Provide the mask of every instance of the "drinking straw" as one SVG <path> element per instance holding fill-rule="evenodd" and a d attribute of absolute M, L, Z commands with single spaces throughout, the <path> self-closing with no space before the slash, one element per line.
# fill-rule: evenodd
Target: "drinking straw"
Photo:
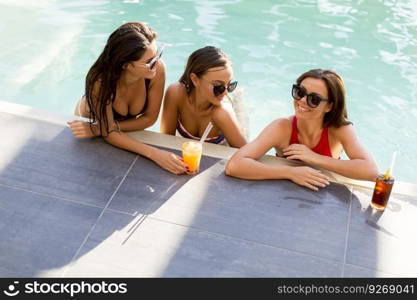
<path fill-rule="evenodd" d="M 394 166 L 397 153 L 397 151 L 394 151 L 391 162 L 390 168 L 388 168 L 384 176 L 384 180 L 388 180 L 392 175 L 393 174 L 393 170 Z"/>
<path fill-rule="evenodd" d="M 213 124 L 210 122 L 209 122 L 200 140 L 200 143 L 203 143 L 207 137 L 209 133 L 213 127 Z"/>

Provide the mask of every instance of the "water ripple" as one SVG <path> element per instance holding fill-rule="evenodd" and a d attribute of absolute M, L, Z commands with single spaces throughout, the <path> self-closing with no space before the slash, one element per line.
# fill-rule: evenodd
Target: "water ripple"
<path fill-rule="evenodd" d="M 357 13 L 357 9 L 353 8 L 351 4 L 347 5 L 336 4 L 335 1 L 323 0 L 318 0 L 317 3 L 318 9 L 320 13 L 325 14 L 337 16 L 349 16 L 353 14 Z"/>

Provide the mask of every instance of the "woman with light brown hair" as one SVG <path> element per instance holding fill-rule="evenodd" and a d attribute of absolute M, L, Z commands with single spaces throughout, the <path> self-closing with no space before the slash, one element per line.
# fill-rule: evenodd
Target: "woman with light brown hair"
<path fill-rule="evenodd" d="M 167 134 L 175 135 L 177 133 L 182 136 L 190 139 L 199 140 L 210 122 L 214 125 L 205 142 L 220 144 L 228 143 L 231 147 L 240 147 L 246 144 L 246 140 L 231 103 L 228 99 L 227 94 L 233 92 L 237 85 L 237 81 L 232 81 L 233 77 L 233 71 L 230 59 L 227 55 L 218 48 L 211 46 L 206 46 L 193 52 L 188 59 L 184 72 L 179 81 L 170 85 L 167 90 L 165 95 L 161 123 L 161 132 Z"/>
<path fill-rule="evenodd" d="M 124 133 L 128 131 L 142 130 L 153 125 L 157 119 L 159 114 L 165 85 L 165 66 L 161 59 L 162 49 L 158 50 L 156 41 L 157 33 L 141 22 L 130 22 L 120 26 L 109 37 L 103 51 L 90 69 L 86 77 L 85 94 L 76 106 L 75 114 L 89 119 L 89 122 L 77 121 L 68 122 L 73 134 L 77 138 L 87 138 L 100 135 L 106 142 L 120 148 L 142 155 L 152 160 L 167 171 L 177 174 L 185 173 L 186 167 L 180 158 L 172 153 L 141 143 Z"/>
<path fill-rule="evenodd" d="M 345 100 L 345 88 L 342 78 L 332 70 L 313 69 L 301 75 L 292 87 L 292 93 L 295 115 L 285 118 L 278 119 L 269 124 L 254 141 L 240 149 L 229 161 L 224 172 L 228 175 L 240 178 L 257 180 L 266 179 L 288 179 L 298 184 L 314 190 L 329 185 L 328 178 L 318 170 L 307 166 L 270 166 L 257 161 L 262 156 L 272 148 L 276 149 L 277 155 L 288 159 L 301 161 L 314 167 L 320 167 L 353 179 L 375 181 L 378 172 L 377 167 L 370 153 L 360 144 L 353 127 L 352 123 L 348 121 Z M 340 156 L 343 150 L 350 160 L 341 160 Z"/>

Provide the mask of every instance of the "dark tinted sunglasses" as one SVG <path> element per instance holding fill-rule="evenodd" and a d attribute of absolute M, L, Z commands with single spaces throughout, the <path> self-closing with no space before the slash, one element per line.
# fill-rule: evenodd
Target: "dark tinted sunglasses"
<path fill-rule="evenodd" d="M 330 102 L 330 100 L 328 99 L 323 99 L 322 97 L 315 93 L 307 94 L 307 93 L 306 89 L 302 86 L 295 84 L 292 87 L 292 97 L 296 100 L 301 100 L 305 95 L 307 98 L 307 102 L 308 106 L 312 108 L 316 108 L 322 101 Z"/>
<path fill-rule="evenodd" d="M 236 81 L 232 82 L 230 82 L 227 86 L 227 87 L 223 85 L 214 85 L 213 88 L 213 92 L 216 97 L 224 93 L 224 92 L 227 88 L 228 93 L 230 93 L 234 91 L 237 86 L 238 82 Z"/>

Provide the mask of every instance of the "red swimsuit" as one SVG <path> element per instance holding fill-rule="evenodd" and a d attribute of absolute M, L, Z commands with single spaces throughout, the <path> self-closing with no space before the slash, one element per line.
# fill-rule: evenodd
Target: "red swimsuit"
<path fill-rule="evenodd" d="M 329 143 L 328 132 L 328 127 L 324 127 L 319 141 L 317 145 L 313 148 L 311 150 L 321 155 L 332 157 L 332 155 Z M 297 121 L 296 116 L 293 117 L 292 126 L 292 131 L 290 140 L 289 144 L 299 144 L 298 135 L 297 125 Z"/>

